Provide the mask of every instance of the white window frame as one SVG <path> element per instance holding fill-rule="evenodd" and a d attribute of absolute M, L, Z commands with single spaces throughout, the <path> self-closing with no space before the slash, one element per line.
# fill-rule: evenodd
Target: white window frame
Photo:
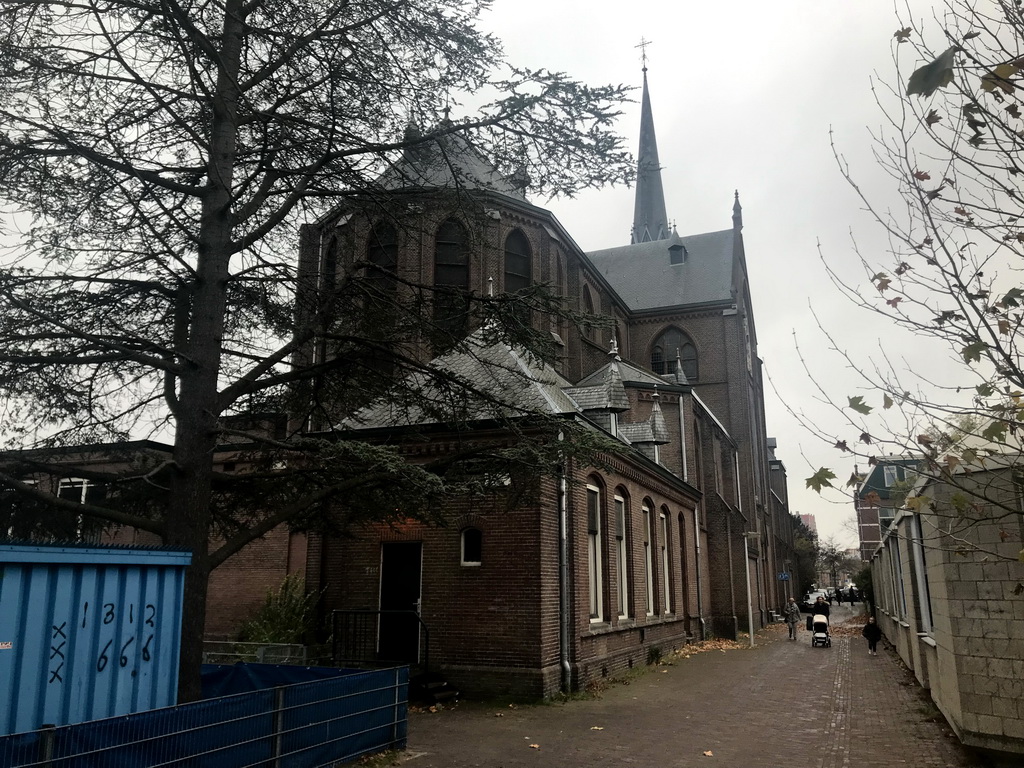
<path fill-rule="evenodd" d="M 601 555 L 601 489 L 597 486 L 588 483 L 587 490 L 588 575 L 590 618 L 591 623 L 599 623 L 604 621 L 603 607 L 603 587 Z"/>
<path fill-rule="evenodd" d="M 66 489 L 73 488 L 77 488 L 80 492 L 77 499 L 68 499 L 84 505 L 88 497 L 89 489 L 98 485 L 102 486 L 102 484 L 93 483 L 87 478 L 70 477 L 68 478 L 61 478 L 58 483 L 57 494 L 58 498 L 65 498 L 61 493 Z M 76 517 L 76 522 L 75 541 L 79 542 L 83 542 L 84 524 L 84 515 L 80 513 Z"/>
<path fill-rule="evenodd" d="M 886 464 L 888 465 L 883 465 L 883 482 L 885 487 L 888 488 L 897 482 L 898 478 L 897 469 L 896 465 Z"/>
<path fill-rule="evenodd" d="M 643 543 L 646 590 L 646 613 L 649 617 L 654 614 L 655 608 L 654 602 L 652 532 L 651 509 L 645 502 L 642 507 L 642 511 L 644 530 L 644 539 Z"/>
<path fill-rule="evenodd" d="M 668 525 L 667 516 L 663 510 L 659 513 L 660 517 L 659 524 L 659 544 L 661 555 L 663 590 L 663 610 L 665 614 L 670 614 L 672 609 L 670 583 L 670 566 L 668 545 Z"/>
<path fill-rule="evenodd" d="M 911 544 L 916 575 L 919 609 L 919 631 L 926 635 L 933 635 L 933 622 L 930 591 L 927 576 L 926 556 L 920 515 L 914 515 L 911 519 Z"/>
<path fill-rule="evenodd" d="M 902 566 L 898 532 L 898 526 L 889 540 L 891 574 L 893 583 L 892 587 L 894 608 L 895 613 L 900 620 L 905 620 L 906 614 L 906 608 Z"/>
<path fill-rule="evenodd" d="M 629 568 L 626 503 L 624 497 L 617 495 L 613 497 L 616 519 L 616 528 L 615 532 L 616 544 L 617 591 L 618 609 L 618 617 L 623 618 L 629 617 Z"/>

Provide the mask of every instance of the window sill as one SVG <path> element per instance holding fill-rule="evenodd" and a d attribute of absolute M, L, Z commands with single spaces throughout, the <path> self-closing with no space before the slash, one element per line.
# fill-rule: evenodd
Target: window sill
<path fill-rule="evenodd" d="M 918 636 L 921 642 L 933 648 L 937 648 L 937 644 L 933 637 L 926 633 L 918 633 Z"/>

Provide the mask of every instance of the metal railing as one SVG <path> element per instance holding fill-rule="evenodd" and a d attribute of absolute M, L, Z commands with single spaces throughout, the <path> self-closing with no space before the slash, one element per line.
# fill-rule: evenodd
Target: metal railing
<path fill-rule="evenodd" d="M 415 610 L 334 610 L 331 615 L 332 645 L 332 662 L 334 666 L 375 666 L 399 664 L 419 665 L 425 673 L 429 670 L 429 628 Z M 380 652 L 379 635 L 380 619 L 384 616 L 406 616 L 418 622 L 420 633 L 417 659 L 389 658 Z"/>
<path fill-rule="evenodd" d="M 203 641 L 203 664 L 233 664 L 238 662 L 295 665 L 309 665 L 309 652 L 306 646 L 299 644 L 275 644 L 220 641 Z"/>
<path fill-rule="evenodd" d="M 361 755 L 405 746 L 408 708 L 408 667 L 343 674 L 326 679 L 193 702 L 189 704 L 89 722 L 0 737 L 0 766 L 7 768 L 169 768 L 174 765 L 196 768 L 313 768 L 353 760 Z"/>

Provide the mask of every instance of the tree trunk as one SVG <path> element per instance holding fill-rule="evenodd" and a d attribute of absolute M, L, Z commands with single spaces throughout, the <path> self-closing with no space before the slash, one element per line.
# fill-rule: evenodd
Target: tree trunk
<path fill-rule="evenodd" d="M 226 5 L 222 48 L 210 130 L 210 153 L 197 242 L 197 260 L 188 337 L 179 356 L 180 369 L 178 401 L 188 405 L 176 413 L 177 425 L 174 448 L 176 471 L 172 483 L 167 523 L 169 544 L 186 546 L 193 551 L 193 562 L 187 573 L 179 675 L 179 703 L 200 697 L 200 673 L 209 571 L 208 557 L 211 528 L 211 493 L 214 453 L 217 443 L 220 411 L 219 382 L 233 226 L 231 195 L 237 143 L 238 72 L 244 29 L 241 1 L 231 0 Z"/>

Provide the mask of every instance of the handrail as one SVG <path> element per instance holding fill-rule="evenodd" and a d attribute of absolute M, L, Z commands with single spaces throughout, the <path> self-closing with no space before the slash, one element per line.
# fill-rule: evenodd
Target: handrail
<path fill-rule="evenodd" d="M 371 660 L 364 658 L 343 658 L 340 652 L 343 639 L 338 626 L 339 618 L 344 616 L 363 617 L 372 617 L 377 620 L 373 625 L 375 629 L 379 627 L 379 618 L 383 615 L 410 615 L 416 618 L 422 631 L 422 638 L 421 642 L 423 658 L 422 666 L 425 673 L 429 671 L 429 651 L 430 647 L 429 628 L 417 611 L 410 609 L 386 610 L 360 609 L 336 610 L 331 611 L 332 647 L 332 660 L 336 666 L 345 661 L 366 662 Z M 376 630 L 371 638 L 359 637 L 356 641 L 372 640 L 372 649 L 375 655 L 379 640 Z M 381 659 L 374 657 L 371 662 L 377 664 L 396 663 L 408 663 L 404 660 L 396 660 Z M 361 629 L 365 635 L 366 626 L 355 628 L 357 632 Z"/>

